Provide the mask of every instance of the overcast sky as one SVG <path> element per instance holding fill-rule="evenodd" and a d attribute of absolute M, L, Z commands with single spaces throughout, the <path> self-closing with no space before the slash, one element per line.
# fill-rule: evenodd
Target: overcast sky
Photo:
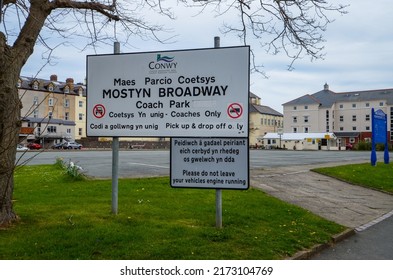
<path fill-rule="evenodd" d="M 311 62 L 309 58 L 296 61 L 292 72 L 286 69 L 291 60 L 283 55 L 267 55 L 264 50 L 258 49 L 256 45 L 250 44 L 257 55 L 258 62 L 264 64 L 264 70 L 270 78 L 266 79 L 256 73 L 251 76 L 251 91 L 262 98 L 262 103 L 282 113 L 282 104 L 305 94 L 311 94 L 323 89 L 323 84 L 328 83 L 331 90 L 337 92 L 389 88 L 393 88 L 393 2 L 389 0 L 372 1 L 368 0 L 351 1 L 347 14 L 342 16 L 338 14 L 334 16 L 335 22 L 329 25 L 327 31 L 324 36 L 327 41 L 325 45 L 325 59 Z M 241 45 L 235 37 L 221 35 L 219 29 L 225 18 L 216 18 L 208 12 L 200 17 L 191 17 L 196 12 L 188 11 L 177 14 L 177 20 L 169 23 L 174 32 L 177 36 L 174 43 L 163 45 L 153 42 L 146 42 L 135 40 L 134 48 L 127 48 L 121 47 L 121 52 L 136 52 L 207 48 L 213 47 L 214 41 L 214 36 L 221 36 L 221 47 Z M 86 75 L 86 55 L 93 52 L 80 52 L 71 47 L 62 47 L 55 50 L 56 65 L 46 67 L 39 73 L 38 78 L 48 78 L 52 74 L 57 74 L 60 82 L 69 77 L 74 78 L 75 82 L 83 82 Z M 42 64 L 40 48 L 36 47 L 34 55 L 30 58 L 22 71 L 22 75 L 35 77 Z M 98 53 L 113 53 L 113 47 L 101 48 Z M 331 2 L 348 3 L 348 0 L 334 0 Z"/>

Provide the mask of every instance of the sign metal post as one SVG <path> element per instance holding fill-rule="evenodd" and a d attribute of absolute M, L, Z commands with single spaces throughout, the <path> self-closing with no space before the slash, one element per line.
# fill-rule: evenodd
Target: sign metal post
<path fill-rule="evenodd" d="M 222 189 L 216 189 L 216 227 L 218 228 L 222 228 Z M 219 48 L 220 46 L 220 37 L 216 36 L 215 38 L 214 36 L 214 48 Z"/>
<path fill-rule="evenodd" d="M 119 156 L 119 137 L 113 137 L 112 146 L 112 214 L 117 214 L 118 212 L 118 178 Z M 120 43 L 118 42 L 114 42 L 114 54 L 119 54 L 120 52 Z"/>

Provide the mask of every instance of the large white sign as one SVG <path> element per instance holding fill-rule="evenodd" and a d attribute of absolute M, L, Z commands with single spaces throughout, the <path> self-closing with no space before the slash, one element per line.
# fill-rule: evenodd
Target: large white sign
<path fill-rule="evenodd" d="M 170 182 L 172 187 L 178 187 L 226 189 L 248 189 L 249 185 L 249 160 L 248 138 L 171 138 L 171 161 Z"/>
<path fill-rule="evenodd" d="M 249 57 L 249 46 L 207 49 L 126 54 L 98 55 L 87 57 L 87 136 L 127 136 L 176 137 L 183 136 L 248 137 Z"/>

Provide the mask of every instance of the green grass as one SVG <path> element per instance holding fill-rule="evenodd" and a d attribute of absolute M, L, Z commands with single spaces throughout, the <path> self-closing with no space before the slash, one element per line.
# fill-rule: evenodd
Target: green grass
<path fill-rule="evenodd" d="M 119 215 L 111 215 L 111 180 L 76 179 L 67 175 L 60 167 L 54 165 L 26 166 L 16 172 L 15 176 L 14 207 L 20 218 L 20 222 L 8 229 L 0 230 L 0 259 L 111 259 L 115 260 L 128 259 L 174 259 L 178 260 L 225 259 L 284 259 L 302 249 L 311 248 L 314 244 L 329 242 L 332 235 L 344 231 L 344 227 L 325 220 L 301 208 L 287 204 L 253 188 L 246 191 L 223 191 L 223 229 L 215 229 L 215 190 L 177 189 L 169 187 L 169 177 L 119 180 Z"/>
<path fill-rule="evenodd" d="M 373 166 L 369 163 L 365 163 L 361 164 L 357 164 L 341 166 L 334 167 L 322 168 L 313 169 L 313 171 L 345 181 L 354 184 L 366 187 L 371 188 L 393 194 L 393 165 L 391 164 L 378 163 L 377 166 Z"/>

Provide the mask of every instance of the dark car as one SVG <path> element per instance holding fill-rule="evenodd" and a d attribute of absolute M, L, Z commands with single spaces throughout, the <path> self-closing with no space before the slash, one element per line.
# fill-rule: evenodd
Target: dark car
<path fill-rule="evenodd" d="M 63 149 L 64 142 L 59 143 L 55 144 L 52 146 L 52 149 Z"/>
<path fill-rule="evenodd" d="M 37 150 L 41 149 L 42 147 L 40 144 L 31 142 L 32 143 L 27 144 L 27 147 L 32 150 L 36 149 Z"/>

